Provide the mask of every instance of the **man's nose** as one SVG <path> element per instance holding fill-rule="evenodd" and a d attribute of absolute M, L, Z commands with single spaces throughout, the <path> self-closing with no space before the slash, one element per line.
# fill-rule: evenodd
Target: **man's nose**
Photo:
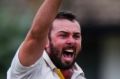
<path fill-rule="evenodd" d="M 68 38 L 66 41 L 67 44 L 75 44 L 75 39 L 71 36 L 69 37 Z"/>

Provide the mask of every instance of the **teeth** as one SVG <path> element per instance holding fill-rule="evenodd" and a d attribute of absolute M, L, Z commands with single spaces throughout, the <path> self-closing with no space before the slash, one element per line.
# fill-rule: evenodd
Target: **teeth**
<path fill-rule="evenodd" d="M 67 52 L 73 52 L 73 49 L 66 49 L 68 50 L 64 50 Z"/>

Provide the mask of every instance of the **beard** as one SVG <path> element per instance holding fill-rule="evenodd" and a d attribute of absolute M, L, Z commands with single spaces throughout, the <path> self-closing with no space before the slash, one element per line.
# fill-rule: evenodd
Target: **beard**
<path fill-rule="evenodd" d="M 74 56 L 74 57 L 73 61 L 70 63 L 64 62 L 63 63 L 61 59 L 63 52 L 64 47 L 63 50 L 62 48 L 60 52 L 59 48 L 55 47 L 50 41 L 50 51 L 51 53 L 49 55 L 50 58 L 57 68 L 63 69 L 67 69 L 71 68 L 74 64 L 76 60 L 77 56 L 78 55 Z"/>

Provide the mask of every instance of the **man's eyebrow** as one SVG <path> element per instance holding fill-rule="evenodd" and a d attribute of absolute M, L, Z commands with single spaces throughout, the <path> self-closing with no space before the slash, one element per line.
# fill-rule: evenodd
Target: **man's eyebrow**
<path fill-rule="evenodd" d="M 81 32 L 76 32 L 73 34 L 81 34 Z"/>
<path fill-rule="evenodd" d="M 69 32 L 64 31 L 60 31 L 57 33 L 63 33 L 67 34 Z M 81 32 L 74 32 L 73 34 L 81 35 Z"/>
<path fill-rule="evenodd" d="M 57 33 L 69 33 L 65 31 L 64 31 L 60 31 Z"/>

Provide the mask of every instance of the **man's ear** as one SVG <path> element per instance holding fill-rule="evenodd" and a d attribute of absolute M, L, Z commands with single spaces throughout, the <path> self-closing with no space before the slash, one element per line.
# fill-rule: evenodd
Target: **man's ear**
<path fill-rule="evenodd" d="M 47 38 L 45 48 L 46 49 L 50 48 L 49 47 L 49 39 Z"/>
<path fill-rule="evenodd" d="M 45 48 L 49 48 L 49 40 L 47 40 Z"/>
<path fill-rule="evenodd" d="M 49 40 L 46 41 L 45 49 L 47 53 L 50 53 L 50 47 Z"/>

